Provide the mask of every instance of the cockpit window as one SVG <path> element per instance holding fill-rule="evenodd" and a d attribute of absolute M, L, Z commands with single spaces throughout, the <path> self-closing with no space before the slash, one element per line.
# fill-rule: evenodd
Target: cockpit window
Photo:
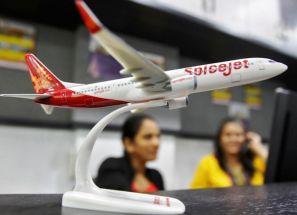
<path fill-rule="evenodd" d="M 268 60 L 269 63 L 274 63 L 276 62 L 272 60 Z"/>

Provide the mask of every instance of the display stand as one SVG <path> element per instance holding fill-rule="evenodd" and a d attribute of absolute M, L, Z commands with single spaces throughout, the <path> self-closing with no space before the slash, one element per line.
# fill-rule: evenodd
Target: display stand
<path fill-rule="evenodd" d="M 64 207 L 78 208 L 83 209 L 125 213 L 142 214 L 181 214 L 185 212 L 185 207 L 183 203 L 177 199 L 168 197 L 153 195 L 120 191 L 103 189 L 96 186 L 93 181 L 90 173 L 89 166 L 91 154 L 96 140 L 98 136 L 109 123 L 123 113 L 137 109 L 144 109 L 168 105 L 166 101 L 150 101 L 152 102 L 130 104 L 120 108 L 110 113 L 99 121 L 90 131 L 80 148 L 76 162 L 75 177 L 76 175 L 76 184 L 74 190 L 64 193 L 62 203 Z"/>

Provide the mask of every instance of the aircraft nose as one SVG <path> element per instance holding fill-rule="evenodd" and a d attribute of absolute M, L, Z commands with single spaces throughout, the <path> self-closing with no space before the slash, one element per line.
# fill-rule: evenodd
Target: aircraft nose
<path fill-rule="evenodd" d="M 279 68 L 281 73 L 285 72 L 288 68 L 288 66 L 282 63 L 279 63 Z"/>

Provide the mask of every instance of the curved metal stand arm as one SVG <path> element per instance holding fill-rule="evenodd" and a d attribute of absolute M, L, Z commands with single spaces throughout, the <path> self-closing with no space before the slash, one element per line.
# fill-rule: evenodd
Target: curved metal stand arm
<path fill-rule="evenodd" d="M 79 150 L 78 156 L 76 162 L 75 177 L 76 175 L 76 183 L 75 190 L 82 191 L 86 186 L 93 185 L 93 181 L 89 169 L 89 164 L 91 156 L 92 151 L 97 138 L 103 130 L 109 123 L 120 115 L 126 112 L 136 109 L 143 109 L 162 106 L 166 105 L 166 101 L 153 101 L 153 102 L 130 104 L 120 108 L 110 113 L 100 120 L 91 130 L 84 141 Z"/>
<path fill-rule="evenodd" d="M 165 101 L 151 101 L 151 102 L 132 104 L 122 107 L 110 113 L 99 121 L 90 131 L 80 148 L 76 162 L 75 177 L 76 175 L 76 184 L 74 190 L 64 193 L 62 204 L 64 207 L 68 207 L 92 210 L 127 213 L 148 214 L 179 214 L 184 213 L 185 207 L 183 203 L 176 199 L 168 197 L 137 193 L 104 189 L 102 189 L 96 186 L 93 181 L 89 170 L 91 154 L 97 137 L 111 121 L 123 113 L 136 109 L 143 109 L 164 106 L 168 103 Z"/>

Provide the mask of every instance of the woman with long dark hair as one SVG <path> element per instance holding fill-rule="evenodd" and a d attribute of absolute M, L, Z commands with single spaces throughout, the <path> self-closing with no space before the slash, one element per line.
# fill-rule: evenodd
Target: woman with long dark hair
<path fill-rule="evenodd" d="M 245 125 L 241 120 L 234 118 L 227 118 L 221 123 L 215 141 L 214 153 L 203 158 L 198 167 L 195 173 L 194 178 L 191 184 L 191 188 L 203 188 L 222 187 L 226 187 L 235 185 L 239 186 L 248 185 L 262 185 L 264 182 L 265 162 L 267 158 L 267 151 L 261 142 L 261 137 L 256 133 L 247 131 Z"/>
<path fill-rule="evenodd" d="M 97 176 L 95 180 L 95 184 L 102 188 L 147 193 L 153 192 L 164 189 L 163 180 L 161 175 L 157 170 L 148 168 L 146 167 L 146 163 L 156 159 L 160 141 L 160 130 L 158 125 L 154 119 L 150 116 L 145 114 L 135 114 L 128 118 L 125 122 L 122 128 L 122 141 L 124 145 L 124 156 L 120 158 L 109 158 L 104 161 L 100 167 Z"/>

